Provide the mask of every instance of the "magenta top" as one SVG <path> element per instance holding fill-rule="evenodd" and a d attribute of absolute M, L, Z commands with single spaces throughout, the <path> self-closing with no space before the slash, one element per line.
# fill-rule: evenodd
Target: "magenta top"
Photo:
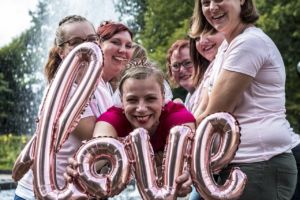
<path fill-rule="evenodd" d="M 163 150 L 166 143 L 167 136 L 169 135 L 169 132 L 172 127 L 186 123 L 191 123 L 189 122 L 195 123 L 195 119 L 193 115 L 187 110 L 183 104 L 175 103 L 173 101 L 169 101 L 164 107 L 162 111 L 161 115 L 159 119 L 159 124 L 157 130 L 154 134 L 150 136 L 150 141 L 153 148 L 154 152 L 157 152 Z M 127 119 L 124 113 L 122 108 L 114 107 L 114 106 L 110 108 L 97 119 L 97 121 L 104 121 L 112 125 L 115 129 L 119 137 L 126 137 L 129 133 L 133 131 L 133 129 L 131 125 Z"/>

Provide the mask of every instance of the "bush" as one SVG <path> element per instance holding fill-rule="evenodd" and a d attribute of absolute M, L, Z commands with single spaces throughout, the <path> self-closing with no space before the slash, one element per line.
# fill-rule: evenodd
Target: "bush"
<path fill-rule="evenodd" d="M 1 135 L 0 138 L 0 170 L 11 170 L 16 159 L 19 154 L 30 138 L 31 136 L 26 135 L 16 136 L 18 135 L 9 134 Z"/>

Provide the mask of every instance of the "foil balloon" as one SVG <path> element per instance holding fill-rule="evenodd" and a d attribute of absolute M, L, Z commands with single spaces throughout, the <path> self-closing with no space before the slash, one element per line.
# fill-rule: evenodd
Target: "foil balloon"
<path fill-rule="evenodd" d="M 34 149 L 36 137 L 36 135 L 33 135 L 33 136 L 28 142 L 23 149 L 17 158 L 12 169 L 12 177 L 16 182 L 20 180 L 26 173 L 30 168 L 32 166 L 34 153 Z"/>
<path fill-rule="evenodd" d="M 111 197 L 115 195 L 120 193 L 126 186 L 129 180 L 131 171 L 128 156 L 126 153 L 124 144 L 118 140 L 113 138 L 107 137 L 99 137 L 88 141 L 78 150 L 75 156 L 78 166 L 77 170 L 79 174 L 77 181 L 84 190 L 86 194 L 87 193 L 91 196 L 101 199 Z M 95 165 L 96 162 L 102 162 L 102 165 L 109 163 L 110 169 L 108 172 L 97 172 L 97 168 Z"/>
<path fill-rule="evenodd" d="M 153 151 L 149 140 L 149 136 L 146 130 L 141 128 L 134 130 L 128 137 L 128 142 L 130 147 L 130 151 L 132 155 L 133 163 L 135 170 L 135 176 L 137 183 L 138 188 L 141 195 L 143 199 L 162 199 L 176 199 L 177 188 L 177 184 L 175 180 L 178 176 L 182 174 L 185 161 L 187 153 L 186 148 L 188 145 L 188 140 L 191 136 L 192 133 L 190 128 L 186 126 L 177 126 L 172 128 L 169 135 L 164 155 L 165 157 L 163 163 L 163 182 L 161 186 L 157 183 L 158 178 L 156 173 L 155 175 L 155 164 L 153 160 Z"/>
<path fill-rule="evenodd" d="M 234 156 L 240 142 L 240 129 L 236 120 L 228 113 L 215 113 L 205 118 L 200 124 L 197 129 L 192 146 L 191 174 L 193 182 L 197 190 L 204 199 L 226 199 L 231 200 L 238 199 L 243 192 L 247 179 L 245 174 L 238 168 L 234 168 L 224 185 L 218 185 L 213 178 L 213 172 L 219 171 L 228 164 Z M 213 143 L 216 135 L 219 135 L 221 139 L 218 150 L 214 156 L 211 156 Z"/>
<path fill-rule="evenodd" d="M 243 192 L 246 181 L 246 176 L 237 167 L 233 170 L 224 185 L 218 185 L 213 178 L 213 173 L 219 171 L 231 161 L 234 156 L 240 141 L 240 130 L 237 122 L 229 113 L 216 113 L 205 118 L 198 128 L 196 134 L 187 126 L 176 126 L 172 128 L 166 142 L 162 169 L 163 173 L 161 182 L 155 164 L 153 151 L 148 133 L 145 129 L 141 128 L 136 129 L 120 142 L 113 138 L 107 137 L 95 138 L 85 143 L 78 151 L 75 158 L 79 165 L 77 169 L 79 176 L 76 180 L 76 184 L 83 188 L 82 192 L 97 198 L 106 198 L 111 197 L 121 192 L 126 185 L 129 179 L 130 169 L 134 170 L 135 177 L 138 189 L 143 199 L 152 199 L 156 200 L 169 199 L 176 199 L 177 195 L 178 186 L 175 180 L 178 176 L 182 174 L 185 166 L 190 166 L 190 170 L 195 187 L 205 199 L 238 199 Z M 95 165 L 100 160 L 107 160 L 112 167 L 108 173 L 97 173 Z M 220 139 L 216 152 L 212 155 L 212 147 L 217 134 Z"/>
<path fill-rule="evenodd" d="M 48 89 L 46 96 L 43 101 L 36 132 L 37 136 L 36 141 L 33 166 L 34 184 L 35 193 L 38 199 L 67 199 L 85 196 L 72 184 L 68 184 L 62 189 L 59 188 L 56 180 L 55 154 L 79 121 L 81 112 L 87 104 L 97 85 L 103 64 L 103 55 L 98 45 L 91 43 L 83 43 L 72 50 L 64 60 L 62 64 L 59 68 L 55 76 Z M 77 78 L 78 72 L 84 72 L 81 80 L 76 90 L 71 98 L 68 97 L 72 86 Z M 88 63 L 83 70 L 83 62 Z"/>

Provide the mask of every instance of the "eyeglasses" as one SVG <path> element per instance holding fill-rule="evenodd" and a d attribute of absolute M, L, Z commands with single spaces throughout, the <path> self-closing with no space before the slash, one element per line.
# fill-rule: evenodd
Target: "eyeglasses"
<path fill-rule="evenodd" d="M 68 45 L 72 46 L 76 46 L 84 42 L 98 42 L 99 40 L 99 39 L 98 35 L 91 35 L 89 36 L 85 39 L 78 37 L 71 38 L 71 39 L 61 43 L 61 44 L 58 45 L 61 46 L 67 43 Z"/>
<path fill-rule="evenodd" d="M 192 61 L 188 60 L 186 60 L 182 62 L 178 62 L 171 65 L 173 71 L 179 71 L 181 66 L 182 66 L 187 69 L 188 68 L 192 67 L 193 65 Z"/>

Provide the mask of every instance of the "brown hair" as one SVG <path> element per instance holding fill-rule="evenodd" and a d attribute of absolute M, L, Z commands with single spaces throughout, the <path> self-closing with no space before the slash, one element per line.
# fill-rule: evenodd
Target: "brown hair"
<path fill-rule="evenodd" d="M 109 21 L 105 21 L 100 24 L 100 25 L 97 29 L 97 33 L 100 38 L 101 41 L 105 41 L 110 39 L 111 38 L 116 34 L 123 31 L 127 31 L 130 35 L 132 40 L 133 38 L 133 34 L 131 30 L 125 25 L 121 23 Z"/>
<path fill-rule="evenodd" d="M 48 83 L 53 79 L 56 72 L 59 66 L 62 61 L 58 53 L 60 46 L 65 40 L 65 36 L 64 25 L 76 22 L 88 22 L 90 23 L 87 19 L 81 16 L 77 15 L 72 15 L 64 17 L 61 21 L 60 21 L 55 35 L 54 44 L 49 53 L 47 62 L 44 68 L 44 70 L 45 76 L 48 82 Z"/>
<path fill-rule="evenodd" d="M 190 36 L 194 38 L 198 36 L 205 30 L 209 31 L 213 29 L 212 25 L 207 21 L 203 13 L 201 0 L 195 0 L 194 10 L 193 13 L 192 20 L 192 24 L 190 32 Z M 259 19 L 259 15 L 256 8 L 254 3 L 253 0 L 245 0 L 244 4 L 242 5 L 241 6 L 241 11 L 240 16 L 243 23 L 248 24 L 254 23 Z"/>
<path fill-rule="evenodd" d="M 178 40 L 174 42 L 168 50 L 166 60 L 167 58 L 167 62 L 166 64 L 168 72 L 168 76 L 171 78 L 172 77 L 171 62 L 171 58 L 174 52 L 174 51 L 178 50 L 179 51 L 184 48 L 189 48 L 189 41 L 185 39 L 180 39 L 182 40 Z"/>

